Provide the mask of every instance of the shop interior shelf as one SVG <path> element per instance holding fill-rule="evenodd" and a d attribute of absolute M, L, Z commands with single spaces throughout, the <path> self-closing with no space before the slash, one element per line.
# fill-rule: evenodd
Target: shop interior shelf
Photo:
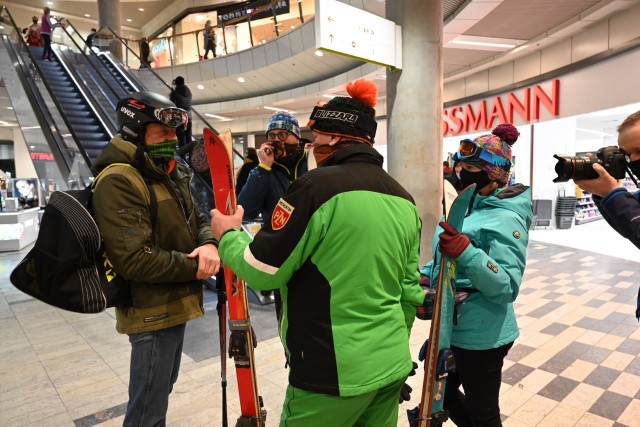
<path fill-rule="evenodd" d="M 575 219 L 575 225 L 579 225 L 581 224 L 590 222 L 604 218 L 600 215 L 598 215 L 596 216 L 590 217 L 582 219 Z"/>

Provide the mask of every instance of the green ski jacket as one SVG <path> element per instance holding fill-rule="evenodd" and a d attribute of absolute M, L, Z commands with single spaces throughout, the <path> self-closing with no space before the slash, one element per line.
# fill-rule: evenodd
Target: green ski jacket
<path fill-rule="evenodd" d="M 339 150 L 321 167 L 308 172 L 293 183 L 274 209 L 271 221 L 260 230 L 253 241 L 247 234 L 236 230 L 224 233 L 219 249 L 222 260 L 255 289 L 280 289 L 283 302 L 281 336 L 290 364 L 290 385 L 304 390 L 339 396 L 354 396 L 373 391 L 407 377 L 412 365 L 409 349 L 409 334 L 417 308 L 425 298 L 420 286 L 418 269 L 421 221 L 412 197 L 382 169 L 382 157 L 371 147 L 358 143 Z"/>

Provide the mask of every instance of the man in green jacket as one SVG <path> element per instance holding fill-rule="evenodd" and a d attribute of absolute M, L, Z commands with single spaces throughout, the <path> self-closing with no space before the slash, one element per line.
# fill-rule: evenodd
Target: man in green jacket
<path fill-rule="evenodd" d="M 373 147 L 376 128 L 374 108 L 377 90 L 373 82 L 361 80 L 346 85 L 351 97 L 337 97 L 313 110 L 310 125 L 315 137 L 314 154 L 319 167 L 298 178 L 277 203 L 270 221 L 257 234 L 254 240 L 240 230 L 243 210 L 240 206 L 234 216 L 225 216 L 216 210 L 212 211 L 212 232 L 220 241 L 220 253 L 224 262 L 256 289 L 280 288 L 283 304 L 281 335 L 290 367 L 289 381 L 280 422 L 280 426 L 396 426 L 398 417 L 398 402 L 403 385 L 412 368 L 409 346 L 409 333 L 417 308 L 425 298 L 419 284 L 418 264 L 421 221 L 412 197 L 382 169 L 382 157 Z"/>
<path fill-rule="evenodd" d="M 131 306 L 116 308 L 117 331 L 129 335 L 131 350 L 129 397 L 124 426 L 165 425 L 168 397 L 178 376 L 186 322 L 204 314 L 201 280 L 217 273 L 220 262 L 215 239 L 205 218 L 196 211 L 189 187 L 191 173 L 174 159 L 177 126 L 185 126 L 189 116 L 165 97 L 151 92 L 136 92 L 118 102 L 117 111 L 120 134 L 115 136 L 96 160 L 93 171 L 97 174 L 112 164 L 98 180 L 92 200 L 94 216 L 103 236 L 105 250 L 116 272 L 131 281 Z"/>

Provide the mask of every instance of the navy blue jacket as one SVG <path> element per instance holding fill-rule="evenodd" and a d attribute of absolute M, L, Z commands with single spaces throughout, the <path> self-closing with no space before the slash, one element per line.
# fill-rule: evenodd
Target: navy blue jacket
<path fill-rule="evenodd" d="M 631 241 L 636 247 L 640 248 L 640 192 L 631 193 L 622 187 L 609 192 L 605 197 L 600 197 L 593 194 L 593 199 L 600 212 L 608 223 L 621 235 Z"/>
<path fill-rule="evenodd" d="M 242 205 L 244 209 L 244 216 L 243 220 L 248 221 L 255 219 L 262 213 L 263 224 L 268 224 L 271 220 L 272 213 L 279 199 L 284 195 L 290 184 L 308 170 L 307 156 L 309 150 L 305 150 L 303 155 L 297 163 L 295 170 L 290 171 L 284 166 L 276 162 L 273 163 L 270 171 L 266 169 L 261 165 L 253 168 L 250 173 L 246 183 L 238 196 L 238 204 Z"/>
<path fill-rule="evenodd" d="M 625 188 L 618 188 L 611 191 L 603 197 L 593 195 L 593 199 L 600 212 L 608 223 L 613 228 L 621 235 L 633 243 L 636 247 L 640 248 L 640 191 L 632 193 L 628 192 Z M 636 311 L 636 317 L 640 321 L 640 290 L 639 288 Z"/>

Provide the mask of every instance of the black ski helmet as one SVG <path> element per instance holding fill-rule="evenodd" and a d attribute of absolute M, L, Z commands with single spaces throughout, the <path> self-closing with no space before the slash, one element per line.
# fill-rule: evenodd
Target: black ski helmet
<path fill-rule="evenodd" d="M 132 93 L 127 97 L 120 100 L 117 105 L 117 121 L 120 134 L 124 139 L 137 145 L 143 145 L 146 126 L 151 123 L 159 123 L 174 128 L 182 125 L 186 128 L 188 121 L 188 113 L 184 110 L 178 107 L 166 97 L 153 92 L 142 91 Z"/>

